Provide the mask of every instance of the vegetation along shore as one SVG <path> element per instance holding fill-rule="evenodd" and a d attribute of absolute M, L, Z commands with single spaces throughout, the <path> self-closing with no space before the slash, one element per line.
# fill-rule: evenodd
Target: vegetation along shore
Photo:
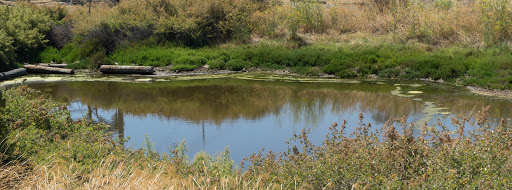
<path fill-rule="evenodd" d="M 432 0 L 362 0 L 349 3 L 332 0 L 322 1 L 304 0 L 288 1 L 266 0 L 136 0 L 78 2 L 84 5 L 71 5 L 49 1 L 44 3 L 0 0 L 0 72 L 21 68 L 24 63 L 66 63 L 68 68 L 98 71 L 101 65 L 125 65 L 156 66 L 157 73 L 228 73 L 234 71 L 290 72 L 311 77 L 325 76 L 343 78 L 378 78 L 445 81 L 461 85 L 474 86 L 476 91 L 509 95 L 512 88 L 512 10 L 510 0 Z M 497 123 L 489 122 L 488 107 L 467 116 L 455 117 L 451 122 L 455 129 L 450 131 L 441 121 L 429 126 L 415 126 L 403 118 L 391 119 L 383 126 L 376 127 L 364 122 L 364 115 L 360 114 L 358 123 L 333 123 L 323 143 L 314 145 L 308 139 L 307 128 L 293 135 L 286 152 L 261 151 L 248 157 L 239 165 L 231 160 L 229 149 L 214 156 L 201 152 L 189 159 L 184 143 L 174 147 L 166 154 L 155 152 L 148 138 L 143 149 L 133 150 L 123 147 L 124 138 L 113 138 L 105 125 L 86 118 L 73 120 L 67 107 L 22 84 L 0 91 L 0 188 L 9 189 L 383 189 L 510 189 L 512 185 L 512 124 L 506 118 Z M 356 128 L 352 134 L 345 132 L 346 127 Z"/>
<path fill-rule="evenodd" d="M 440 0 L 432 2 L 414 1 L 364 1 L 360 7 L 342 6 L 336 1 L 320 4 L 315 1 L 284 2 L 276 1 L 226 0 L 218 1 L 196 1 L 150 0 L 142 2 L 128 0 L 114 4 L 110 2 L 96 2 L 91 6 L 65 6 L 50 4 L 37 6 L 23 2 L 2 6 L 0 10 L 4 27 L 0 31 L 0 70 L 4 71 L 18 67 L 23 63 L 55 62 L 68 64 L 69 68 L 97 70 L 102 64 L 141 65 L 161 66 L 172 71 L 190 71 L 206 65 L 210 69 L 240 70 L 253 68 L 273 70 L 285 68 L 296 73 L 312 76 L 326 74 L 344 78 L 360 78 L 373 77 L 407 79 L 418 79 L 425 78 L 495 89 L 511 89 L 511 56 L 509 42 L 511 38 L 510 6 L 508 1 L 487 0 L 475 1 L 460 1 Z"/>

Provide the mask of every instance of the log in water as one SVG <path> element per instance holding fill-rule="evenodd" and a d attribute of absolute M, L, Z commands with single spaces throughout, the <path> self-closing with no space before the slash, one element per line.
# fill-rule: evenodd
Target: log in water
<path fill-rule="evenodd" d="M 24 67 L 26 68 L 28 73 L 33 73 L 52 74 L 74 74 L 74 70 L 70 69 L 58 68 L 53 67 L 49 67 L 33 65 L 25 65 Z"/>
<path fill-rule="evenodd" d="M 68 65 L 66 64 L 62 64 L 46 63 L 39 63 L 38 66 L 53 67 L 60 68 L 64 68 Z"/>
<path fill-rule="evenodd" d="M 12 78 L 14 78 L 20 76 L 26 75 L 27 73 L 26 69 L 22 68 L 18 68 L 20 69 L 16 69 L 9 71 L 0 73 L 0 80 L 6 80 Z"/>
<path fill-rule="evenodd" d="M 150 75 L 154 73 L 154 67 L 150 66 L 128 66 L 110 65 L 102 65 L 100 68 L 100 72 L 107 74 L 139 74 Z"/>

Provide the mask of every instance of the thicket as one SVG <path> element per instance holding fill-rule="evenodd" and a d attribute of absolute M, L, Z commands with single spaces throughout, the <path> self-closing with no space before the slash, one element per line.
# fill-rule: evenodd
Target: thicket
<path fill-rule="evenodd" d="M 154 151 L 152 142 L 146 140 L 142 149 L 137 150 L 123 149 L 123 139 L 112 140 L 104 124 L 96 124 L 86 116 L 82 119 L 72 121 L 66 106 L 40 96 L 37 92 L 23 85 L 2 91 L 0 106 L 2 133 L 1 176 L 0 185 L 4 188 L 43 188 L 47 189 L 78 188 L 104 189 L 117 188 L 155 189 L 170 188 L 183 189 L 198 188 L 257 189 L 261 188 L 336 189 L 412 188 L 417 189 L 429 188 L 474 189 L 510 188 L 512 184 L 511 133 L 510 120 L 502 119 L 498 124 L 487 121 L 489 106 L 470 115 L 453 118 L 450 127 L 440 122 L 431 125 L 417 126 L 408 123 L 406 118 L 388 120 L 385 125 L 376 127 L 364 122 L 364 116 L 360 114 L 358 124 L 350 124 L 345 121 L 333 124 L 324 141 L 316 146 L 308 140 L 308 130 L 304 130 L 292 136 L 288 143 L 288 150 L 281 153 L 262 151 L 248 157 L 240 164 L 245 170 L 238 170 L 229 156 L 229 148 L 213 157 L 201 151 L 193 158 L 188 158 L 186 148 L 183 143 L 171 148 L 168 154 L 160 154 Z M 345 130 L 350 127 L 356 128 L 352 134 L 347 134 Z"/>
<path fill-rule="evenodd" d="M 27 3 L 18 3 L 14 6 L 10 6 L 0 5 L 0 70 L 5 70 L 16 67 L 15 63 L 30 62 L 38 61 L 39 53 L 45 48 L 45 44 L 49 41 L 46 36 L 51 30 L 51 26 L 57 24 L 63 17 L 65 11 L 59 7 L 38 8 Z"/>

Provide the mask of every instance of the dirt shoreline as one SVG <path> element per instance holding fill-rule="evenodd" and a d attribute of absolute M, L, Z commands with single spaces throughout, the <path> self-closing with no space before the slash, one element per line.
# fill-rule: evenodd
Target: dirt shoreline
<path fill-rule="evenodd" d="M 317 76 L 308 76 L 302 75 L 292 71 L 286 69 L 270 70 L 255 68 L 245 69 L 241 71 L 219 70 L 213 70 L 206 68 L 199 68 L 192 71 L 182 71 L 178 72 L 170 70 L 168 67 L 155 67 L 155 73 L 152 75 L 128 74 L 118 74 L 120 75 L 135 76 L 158 77 L 188 76 L 212 75 L 228 74 L 239 73 L 255 73 L 274 74 L 279 75 L 298 76 L 309 77 L 332 78 L 338 78 L 334 75 L 331 75 L 322 73 Z M 81 69 L 74 71 L 78 74 L 103 74 L 98 71 L 93 71 L 86 69 Z"/>
<path fill-rule="evenodd" d="M 493 89 L 489 89 L 481 87 L 475 86 L 467 86 L 466 88 L 470 90 L 472 93 L 481 95 L 495 97 L 508 99 L 512 100 L 512 90 L 505 90 Z"/>

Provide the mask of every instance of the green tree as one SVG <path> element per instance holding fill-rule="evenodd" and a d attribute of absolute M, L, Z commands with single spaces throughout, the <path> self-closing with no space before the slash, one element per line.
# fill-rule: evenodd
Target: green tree
<path fill-rule="evenodd" d="M 25 3 L 18 3 L 14 6 L 0 6 L 0 32 L 0 70 L 4 70 L 8 68 L 11 63 L 18 61 L 29 61 L 37 59 L 38 55 L 34 51 L 41 49 L 48 40 L 45 37 L 48 32 L 53 21 L 47 13 L 42 10 Z M 22 56 L 15 56 L 17 55 L 24 55 Z"/>

